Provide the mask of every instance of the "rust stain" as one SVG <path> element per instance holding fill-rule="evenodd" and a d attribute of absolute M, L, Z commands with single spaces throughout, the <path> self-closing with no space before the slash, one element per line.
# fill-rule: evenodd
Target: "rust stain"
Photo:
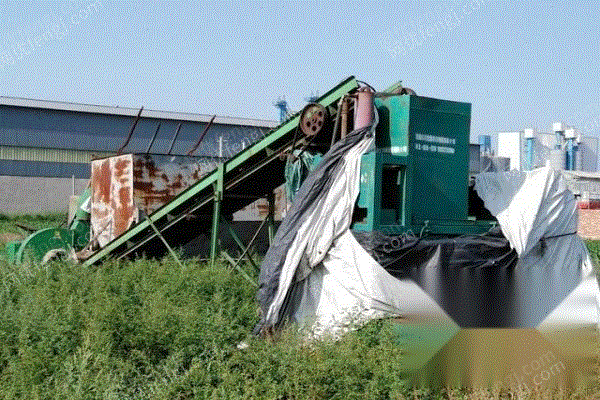
<path fill-rule="evenodd" d="M 159 164 L 153 159 L 147 156 L 134 159 L 134 187 L 135 203 L 141 207 L 149 214 L 169 202 L 181 192 L 198 181 L 204 174 L 200 174 L 198 165 L 192 160 L 185 159 L 163 164 Z"/>
<path fill-rule="evenodd" d="M 264 204 L 258 203 L 256 206 L 259 216 L 263 216 L 263 217 L 267 215 L 269 211 L 269 207 L 268 204 Z"/>
<path fill-rule="evenodd" d="M 116 237 L 125 232 L 130 226 L 133 221 L 133 201 L 131 193 L 131 186 L 121 187 L 118 191 L 118 203 L 115 203 L 114 207 L 115 211 L 114 230 L 114 236 Z"/>
<path fill-rule="evenodd" d="M 110 196 L 110 185 L 111 175 L 110 166 L 108 160 L 99 161 L 99 165 L 96 169 L 99 173 L 95 175 L 93 183 L 94 187 L 97 189 L 97 193 L 96 200 L 103 202 L 109 202 Z"/>
<path fill-rule="evenodd" d="M 144 193 L 148 193 L 152 190 L 153 186 L 152 182 L 146 181 L 137 180 L 136 182 L 135 180 L 134 186 L 136 190 L 136 195 L 144 196 L 143 195 Z"/>
<path fill-rule="evenodd" d="M 122 176 L 124 172 L 130 164 L 128 159 L 117 159 L 114 164 L 115 175 L 118 176 Z"/>
<path fill-rule="evenodd" d="M 146 155 L 141 156 L 130 154 L 108 158 L 92 164 L 93 171 L 92 226 L 97 231 L 102 231 L 98 243 L 103 246 L 129 229 L 137 221 L 139 209 L 150 215 L 159 208 L 171 201 L 184 190 L 198 181 L 206 174 L 201 171 L 201 166 L 192 159 L 180 159 L 174 162 L 159 163 L 154 159 Z"/>
<path fill-rule="evenodd" d="M 123 185 L 127 184 L 129 180 L 129 175 L 128 177 L 126 173 L 129 166 L 131 165 L 130 160 L 120 158 L 116 160 L 114 164 L 114 169 L 113 167 L 114 172 L 113 174 L 114 178 L 113 179 L 117 180 Z"/>
<path fill-rule="evenodd" d="M 181 180 L 177 181 L 175 181 L 171 183 L 170 187 L 174 190 L 177 191 L 177 189 L 179 189 L 183 187 L 183 184 Z"/>

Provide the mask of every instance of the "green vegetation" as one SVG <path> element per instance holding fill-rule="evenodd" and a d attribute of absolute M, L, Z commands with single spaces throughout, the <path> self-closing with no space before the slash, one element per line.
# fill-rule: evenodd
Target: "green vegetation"
<path fill-rule="evenodd" d="M 58 226 L 65 225 L 67 217 L 66 214 L 58 213 L 57 214 L 37 215 L 11 216 L 0 214 L 0 233 L 12 232 L 18 234 L 23 234 L 27 229 L 20 228 L 19 225 L 33 229 L 40 229 Z"/>
<path fill-rule="evenodd" d="M 249 334 L 258 319 L 253 288 L 236 272 L 217 265 L 214 269 L 191 261 L 185 262 L 183 268 L 169 258 L 161 262 L 145 260 L 134 262 L 110 261 L 98 268 L 90 269 L 65 263 L 52 263 L 36 270 L 3 265 L 1 269 L 3 287 L 0 293 L 0 399 L 58 398 L 79 399 L 113 398 L 117 399 L 250 398 L 365 398 L 398 398 L 404 391 L 401 377 L 394 373 L 400 366 L 401 349 L 396 345 L 385 321 L 377 322 L 337 343 L 321 343 L 315 346 L 305 346 L 293 332 L 287 332 L 277 341 L 256 339 Z M 244 340 L 250 347 L 241 351 L 236 346 Z"/>
<path fill-rule="evenodd" d="M 468 396 L 460 391 L 443 392 L 415 391 L 407 389 L 403 376 L 398 373 L 402 365 L 402 349 L 398 346 L 391 321 L 376 321 L 334 343 L 321 341 L 308 346 L 292 329 L 284 331 L 278 339 L 257 339 L 250 333 L 259 318 L 254 289 L 240 274 L 224 265 L 210 267 L 193 259 L 184 261 L 182 267 L 168 257 L 161 261 L 139 260 L 134 262 L 110 260 L 98 267 L 90 268 L 58 262 L 38 267 L 12 266 L 0 261 L 0 399 L 364 399 L 432 399 L 489 398 L 490 394 Z M 57 218 L 35 222 L 41 227 L 60 222 Z M 257 274 L 251 266 L 243 266 L 249 274 Z M 505 392 L 500 398 L 520 398 Z M 249 345 L 244 350 L 237 347 L 242 341 Z"/>
<path fill-rule="evenodd" d="M 598 268 L 600 265 L 600 241 L 587 240 L 586 244 L 594 265 L 596 269 L 596 274 L 599 275 L 600 270 L 599 272 Z"/>

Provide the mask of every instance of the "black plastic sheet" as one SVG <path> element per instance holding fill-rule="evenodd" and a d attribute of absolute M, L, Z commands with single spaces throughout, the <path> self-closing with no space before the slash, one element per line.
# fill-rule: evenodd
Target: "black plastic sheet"
<path fill-rule="evenodd" d="M 378 232 L 354 232 L 355 237 L 358 241 L 373 258 L 393 276 L 399 279 L 410 279 L 414 281 L 446 311 L 453 320 L 463 327 L 511 327 L 521 324 L 522 316 L 514 312 L 517 305 L 514 301 L 516 296 L 514 272 L 518 262 L 518 256 L 498 227 L 484 234 L 453 237 L 436 237 L 418 238 L 410 235 L 388 236 Z"/>

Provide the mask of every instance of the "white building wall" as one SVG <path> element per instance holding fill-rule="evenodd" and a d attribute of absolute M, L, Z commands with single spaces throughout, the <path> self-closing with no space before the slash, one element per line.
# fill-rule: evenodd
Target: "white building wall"
<path fill-rule="evenodd" d="M 498 135 L 498 148 L 497 155 L 500 157 L 505 157 L 510 159 L 510 169 L 521 170 L 523 153 L 522 136 L 523 136 L 522 132 L 500 132 Z"/>
<path fill-rule="evenodd" d="M 26 214 L 30 215 L 56 213 L 67 213 L 69 205 L 70 197 L 73 193 L 77 195 L 81 194 L 87 185 L 88 179 L 54 178 L 26 177 L 12 176 L 0 176 L 0 214 L 13 215 L 22 215 Z"/>

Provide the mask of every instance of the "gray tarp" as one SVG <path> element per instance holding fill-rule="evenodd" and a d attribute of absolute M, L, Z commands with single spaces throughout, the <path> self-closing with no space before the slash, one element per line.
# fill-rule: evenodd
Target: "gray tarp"
<path fill-rule="evenodd" d="M 284 317 L 282 310 L 285 301 L 289 301 L 288 292 L 293 283 L 306 278 L 313 268 L 321 262 L 329 250 L 334 239 L 349 228 L 351 215 L 358 192 L 360 165 L 360 157 L 373 143 L 374 135 L 369 127 L 351 133 L 334 145 L 314 171 L 309 175 L 296 195 L 295 200 L 278 230 L 261 266 L 257 298 L 263 311 L 263 318 L 254 331 L 259 332 L 262 328 L 276 326 Z"/>
<path fill-rule="evenodd" d="M 361 156 L 373 145 L 373 128 L 353 132 L 333 147 L 303 184 L 286 219 L 282 223 L 261 267 L 259 292 L 257 296 L 264 315 L 254 331 L 277 326 L 287 319 L 297 322 L 309 330 L 312 336 L 338 335 L 373 318 L 397 315 L 408 318 L 426 319 L 451 331 L 458 329 L 458 324 L 448 315 L 448 298 L 453 309 L 462 309 L 455 299 L 462 298 L 444 290 L 450 286 L 459 291 L 462 285 L 448 285 L 447 262 L 441 259 L 443 253 L 433 252 L 421 272 L 422 280 L 392 276 L 359 243 L 349 230 L 352 214 L 359 190 Z M 492 263 L 486 266 L 484 280 L 479 266 L 464 269 L 469 275 L 459 274 L 455 276 L 478 284 L 491 279 L 498 285 L 510 284 L 510 299 L 500 311 L 512 316 L 504 326 L 529 327 L 546 322 L 552 310 L 568 297 L 571 304 L 579 304 L 578 318 L 590 324 L 598 324 L 596 301 L 598 287 L 594 280 L 589 256 L 581 239 L 573 234 L 576 226 L 575 204 L 572 194 L 565 189 L 560 175 L 547 169 L 525 173 L 482 173 L 477 179 L 476 189 L 490 211 L 497 216 L 504 235 L 520 257 L 511 271 L 499 269 L 495 277 Z M 473 314 L 489 312 L 484 295 Z M 479 322 L 469 320 L 468 315 L 461 325 L 478 326 Z"/>

